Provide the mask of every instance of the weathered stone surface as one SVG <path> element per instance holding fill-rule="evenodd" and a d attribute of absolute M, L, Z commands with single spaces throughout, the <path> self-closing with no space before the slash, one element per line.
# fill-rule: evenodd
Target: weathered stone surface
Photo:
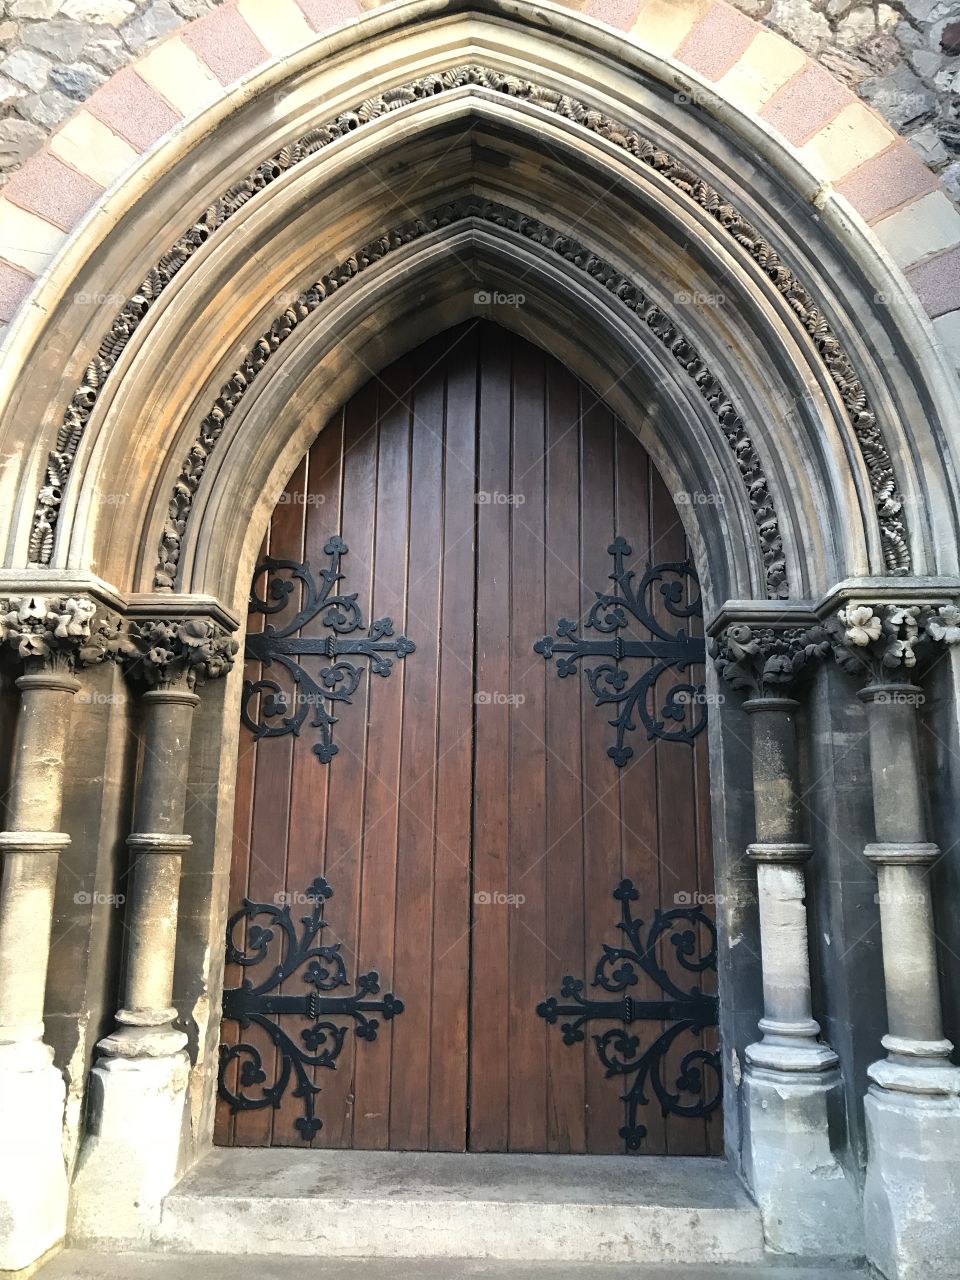
<path fill-rule="evenodd" d="M 949 154 L 935 128 L 931 125 L 926 127 L 911 135 L 909 142 L 923 161 L 932 168 L 939 168 L 949 160 Z M 945 173 L 940 176 L 945 182 Z"/>
<path fill-rule="evenodd" d="M 129 49 L 137 52 L 153 41 L 172 31 L 182 24 L 183 19 L 166 0 L 155 0 L 120 28 L 120 35 Z"/>
<path fill-rule="evenodd" d="M 133 0 L 66 0 L 61 11 L 68 18 L 112 26 L 117 25 L 131 16 L 137 10 Z"/>
<path fill-rule="evenodd" d="M 20 104 L 21 110 L 26 118 L 47 131 L 51 131 L 68 117 L 76 108 L 77 103 L 58 90 L 48 87 L 41 93 L 27 95 Z"/>
<path fill-rule="evenodd" d="M 74 63 L 69 65 L 53 67 L 50 77 L 51 83 L 69 97 L 82 102 L 107 78 L 104 72 L 88 63 Z"/>
<path fill-rule="evenodd" d="M 185 19 L 194 19 L 212 11 L 220 0 L 173 0 L 173 6 Z"/>
<path fill-rule="evenodd" d="M 23 43 L 47 55 L 54 60 L 70 62 L 76 59 L 85 44 L 93 35 L 93 28 L 87 23 L 70 21 L 61 16 L 48 21 L 25 25 L 23 29 Z"/>
<path fill-rule="evenodd" d="M 0 76 L 0 106 L 6 106 L 14 103 L 25 96 L 27 91 L 23 86 L 5 77 Z"/>
<path fill-rule="evenodd" d="M 12 0 L 8 7 L 9 15 L 14 18 L 45 19 L 53 17 L 60 9 L 63 0 Z"/>
<path fill-rule="evenodd" d="M 95 37 L 85 45 L 82 52 L 84 60 L 92 63 L 108 73 L 113 73 L 125 65 L 129 58 L 129 52 L 118 36 L 104 28 L 101 34 Z"/>
<path fill-rule="evenodd" d="M 807 0 L 775 0 L 767 19 L 769 25 L 813 56 L 817 54 L 831 35 L 830 25 L 824 15 L 814 10 Z"/>
<path fill-rule="evenodd" d="M 774 1252 L 801 1255 L 859 1256 L 864 1251 L 857 1191 L 854 1178 L 846 1173 L 836 1153 L 843 1147 L 842 1094 L 839 1072 L 783 1074 L 753 1069 L 747 1071 L 743 1088 L 745 1120 L 744 1171 L 763 1215 L 765 1242 Z"/>
<path fill-rule="evenodd" d="M 960 161 L 954 161 L 942 172 L 941 179 L 948 192 L 956 201 L 960 202 Z"/>
<path fill-rule="evenodd" d="M 53 64 L 50 59 L 32 50 L 20 49 L 13 52 L 0 63 L 0 73 L 16 81 L 29 90 L 38 91 L 46 85 L 48 76 Z"/>
<path fill-rule="evenodd" d="M 860 95 L 878 110 L 893 127 L 901 130 L 910 124 L 928 120 L 937 110 L 937 98 L 908 67 L 902 66 L 889 75 L 865 81 L 859 87 Z"/>
<path fill-rule="evenodd" d="M 30 122 L 13 117 L 0 120 L 0 166 L 6 169 L 21 165 L 24 159 L 41 143 L 45 135 L 43 130 Z M 0 101 L 3 94 L 3 86 L 0 82 Z"/>

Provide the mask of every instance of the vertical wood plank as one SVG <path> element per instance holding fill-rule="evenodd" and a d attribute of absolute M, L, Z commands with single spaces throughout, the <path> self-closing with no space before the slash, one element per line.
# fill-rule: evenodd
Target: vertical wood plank
<path fill-rule="evenodd" d="M 394 928 L 401 751 L 406 665 L 402 661 L 387 679 L 370 674 L 369 711 L 371 730 L 367 743 L 362 880 L 358 962 L 364 971 L 377 970 L 382 990 L 394 989 Z M 411 420 L 409 396 L 412 373 L 408 360 L 390 367 L 380 378 L 379 444 L 373 592 L 369 619 L 392 618 L 397 625 L 405 615 Z M 367 1045 L 356 1056 L 355 1074 L 357 1103 L 354 1119 L 354 1146 L 361 1149 L 384 1149 L 389 1144 L 390 1098 L 393 1040 L 389 1029 L 382 1029 L 375 1046 Z"/>
<path fill-rule="evenodd" d="M 444 389 L 441 352 L 431 343 L 413 358 L 414 384 L 410 396 L 413 415 L 410 482 L 410 526 L 407 547 L 407 604 L 405 633 L 416 638 L 416 657 L 404 667 L 403 749 L 400 769 L 396 893 L 393 920 L 395 940 L 394 988 L 406 996 L 404 1014 L 393 1024 L 393 1074 L 391 1086 L 389 1146 L 403 1150 L 427 1150 L 429 1139 L 430 1070 L 430 1030 L 434 999 L 431 980 L 435 857 L 464 857 L 463 851 L 438 846 L 435 836 L 437 689 L 440 635 L 440 558 L 443 518 L 442 506 Z"/>
<path fill-rule="evenodd" d="M 582 710 L 582 799 L 584 818 L 585 931 L 582 973 L 590 983 L 602 942 L 615 938 L 611 895 L 621 877 L 619 787 L 618 772 L 607 754 L 612 732 L 608 721 L 614 717 L 606 707 L 595 707 L 583 667 L 591 665 L 588 659 L 580 671 Z M 581 444 L 581 586 L 580 609 L 581 633 L 597 593 L 610 587 L 611 558 L 607 550 L 614 538 L 614 420 L 608 408 L 585 386 L 582 391 Z M 624 1144 L 618 1133 L 625 1121 L 622 1078 L 607 1078 L 595 1054 L 586 1071 L 587 1123 L 587 1150 L 592 1153 L 621 1152 Z"/>
<path fill-rule="evenodd" d="M 364 839 L 364 809 L 369 686 L 369 675 L 365 673 L 350 705 L 339 705 L 334 733 L 338 751 L 328 766 L 328 802 L 324 873 L 334 891 L 324 914 L 329 923 L 326 942 L 339 942 L 350 979 L 373 966 L 359 951 L 360 890 Z M 377 495 L 378 391 L 376 383 L 369 383 L 346 405 L 343 416 L 343 451 L 341 488 L 340 535 L 349 549 L 341 562 L 343 592 L 357 593 L 365 621 L 370 619 L 373 577 L 373 538 Z M 352 1147 L 355 1103 L 355 1068 L 359 1043 L 352 1029 L 347 1034 L 335 1070 L 324 1070 L 317 1109 L 324 1125 L 311 1144 L 319 1148 Z M 317 548 L 318 564 L 322 562 L 322 542 Z M 360 1043 L 359 1053 L 375 1047 Z"/>
<path fill-rule="evenodd" d="M 256 902 L 275 903 L 286 883 L 286 859 L 290 809 L 290 779 L 294 739 L 287 736 L 271 740 L 261 740 L 256 755 L 256 770 L 250 855 L 245 896 Z M 302 460 L 286 488 L 270 522 L 270 555 L 300 561 L 303 546 L 304 506 L 302 500 L 307 464 Z M 234 1140 L 238 1146 L 269 1145 L 272 1140 L 274 1113 L 271 1108 L 237 1112 L 234 1124 Z M 243 1039 L 256 1047 L 261 1054 L 268 1085 L 276 1078 L 278 1055 L 266 1032 L 254 1025 L 243 1030 Z M 301 594 L 298 583 L 281 614 L 271 616 L 271 621 L 279 625 L 299 609 Z M 275 664 L 263 674 L 276 680 L 287 697 L 292 699 L 294 692 L 292 680 Z M 264 591 L 265 574 L 258 583 L 258 591 Z"/>
<path fill-rule="evenodd" d="M 467 1140 L 467 1086 L 471 903 L 471 830 L 473 803 L 473 737 L 476 468 L 478 328 L 472 324 L 466 333 L 455 337 L 446 360 L 446 389 L 443 494 L 441 641 L 438 680 L 436 883 L 433 924 L 433 999 L 430 1035 L 430 1149 L 464 1151 Z"/>
<path fill-rule="evenodd" d="M 665 853 L 662 895 L 665 910 L 694 901 L 699 890 L 697 860 L 697 823 L 692 746 L 683 742 L 657 742 L 658 794 L 658 819 L 661 847 Z M 651 508 L 653 515 L 654 553 L 656 562 L 685 560 L 687 542 L 675 504 L 659 474 L 651 472 Z M 705 1128 L 702 1120 L 670 1115 L 666 1124 L 666 1147 L 669 1154 L 697 1155 L 705 1151 Z M 702 1037 L 684 1033 L 675 1040 L 665 1056 L 663 1070 L 668 1089 L 673 1089 L 683 1055 L 702 1044 Z M 697 979 L 678 963 L 675 949 L 663 937 L 660 960 L 668 974 L 686 990 Z M 672 631 L 682 624 L 666 610 L 661 592 L 652 593 L 655 616 Z M 663 678 L 661 701 L 672 677 L 668 672 Z M 691 1102 L 690 1095 L 682 1095 L 683 1103 Z"/>
<path fill-rule="evenodd" d="M 581 702 L 572 679 L 558 679 L 554 662 L 543 663 L 546 675 L 547 809 L 545 876 L 547 947 L 544 994 L 557 995 L 565 975 L 582 976 L 581 965 L 590 941 L 584 937 L 584 839 L 581 778 Z M 546 374 L 546 616 L 543 633 L 554 635 L 558 619 L 569 616 L 580 599 L 580 384 L 566 369 L 550 359 Z M 580 1046 L 565 1046 L 555 1027 L 547 1037 L 547 1151 L 582 1154 L 586 1149 L 586 1071 L 598 1069 L 592 1042 Z"/>
<path fill-rule="evenodd" d="M 304 731 L 294 741 L 291 763 L 290 807 L 285 888 L 293 919 L 298 922 L 311 908 L 303 895 L 313 880 L 325 870 L 327 804 L 330 770 L 321 764 L 312 749 L 315 740 L 309 725 L 314 713 L 310 706 Z M 343 450 L 343 415 L 342 410 L 325 426 L 307 455 L 304 491 L 304 532 L 303 557 L 316 579 L 328 561 L 322 550 L 330 536 L 340 531 L 340 466 Z M 274 1119 L 273 1145 L 303 1146 L 303 1138 L 295 1123 L 302 1113 L 302 1101 L 289 1089 Z M 309 1074 L 321 1090 L 316 1113 L 325 1120 L 326 1087 L 333 1073 L 327 1068 L 314 1068 Z M 308 620 L 297 634 L 304 639 L 326 633 L 321 616 Z M 301 996 L 304 990 L 302 969 L 283 985 L 282 991 Z M 316 679 L 325 658 L 307 659 L 307 668 Z M 320 938 L 321 945 L 333 941 L 330 936 Z"/>
<path fill-rule="evenodd" d="M 544 569 L 544 355 L 534 347 L 514 341 L 512 463 L 508 509 L 511 519 L 510 676 L 506 691 L 509 724 L 511 808 L 509 818 L 508 870 L 509 986 L 507 1005 L 510 1066 L 509 1149 L 515 1151 L 544 1151 L 546 1144 L 546 1025 L 534 1012 L 545 991 L 546 971 L 545 859 L 546 819 L 545 671 L 543 661 L 532 652 L 532 639 L 542 634 L 545 626 Z"/>
<path fill-rule="evenodd" d="M 470 1090 L 470 1149 L 481 1151 L 508 1150 L 510 1089 L 509 1039 L 504 1035 L 503 1011 L 508 997 L 509 921 L 505 905 L 497 905 L 494 897 L 508 893 L 510 796 L 508 707 L 494 698 L 508 689 L 510 673 L 509 633 L 510 569 L 510 510 L 494 496 L 510 492 L 511 343 L 501 330 L 484 327 L 481 332 L 481 368 L 478 491 L 490 498 L 477 506 L 476 677 L 473 849 L 473 917 L 471 969 Z"/>
<path fill-rule="evenodd" d="M 657 781 L 655 740 L 648 740 L 639 718 L 635 717 L 638 727 L 629 740 L 635 754 L 619 772 L 623 874 L 633 880 L 640 895 L 635 910 L 648 926 L 655 908 L 661 904 L 664 874 L 669 877 L 670 848 L 661 846 L 657 824 Z M 616 529 L 632 547 L 632 555 L 624 563 L 635 572 L 634 587 L 641 581 L 648 564 L 653 563 L 650 498 L 650 466 L 648 457 L 633 434 L 619 421 L 615 430 L 616 466 Z M 658 1105 L 645 1107 L 638 1118 L 647 1130 L 641 1150 L 646 1154 L 665 1153 L 665 1124 Z M 639 970 L 638 983 L 631 991 L 635 998 L 657 1000 L 664 997 L 656 983 Z M 663 1022 L 645 1022 L 633 1028 L 645 1047 L 663 1030 Z M 649 639 L 649 631 L 627 614 L 628 625 L 620 634 L 629 639 Z M 631 682 L 652 665 L 652 660 L 633 659 L 629 664 Z M 612 911 L 618 906 L 610 900 Z"/>

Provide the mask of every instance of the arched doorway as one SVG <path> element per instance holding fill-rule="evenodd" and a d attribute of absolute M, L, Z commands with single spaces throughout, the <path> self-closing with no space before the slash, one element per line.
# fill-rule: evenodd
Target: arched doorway
<path fill-rule="evenodd" d="M 722 1148 L 703 652 L 700 594 L 676 505 L 636 437 L 588 386 L 539 348 L 492 323 L 472 321 L 431 340 L 368 382 L 322 431 L 280 496 L 253 580 L 245 672 L 217 1129 L 220 1144 L 488 1151 L 717 1154 Z"/>

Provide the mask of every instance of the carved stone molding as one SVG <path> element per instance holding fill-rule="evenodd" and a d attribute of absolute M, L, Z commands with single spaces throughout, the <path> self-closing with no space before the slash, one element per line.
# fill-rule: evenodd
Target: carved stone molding
<path fill-rule="evenodd" d="M 830 654 L 830 637 L 823 627 L 771 626 L 752 626 L 745 623 L 734 623 L 725 628 L 713 642 L 712 651 L 720 676 L 736 689 L 745 691 L 753 698 L 765 698 L 786 694 L 807 664 Z"/>
<path fill-rule="evenodd" d="M 757 263 L 798 316 L 839 393 L 866 465 L 881 533 L 886 570 L 897 575 L 910 571 L 910 559 L 900 497 L 890 457 L 862 382 L 810 290 L 789 269 L 762 235 L 720 192 L 644 135 L 584 102 L 532 82 L 478 65 L 460 65 L 388 90 L 366 100 L 269 156 L 204 210 L 161 257 L 115 317 L 65 411 L 54 450 L 49 455 L 45 482 L 38 495 L 30 544 L 31 562 L 50 564 L 62 496 L 90 413 L 131 335 L 177 272 L 246 202 L 281 175 L 336 140 L 399 107 L 471 84 L 534 104 L 576 123 L 649 165 L 707 212 L 736 244 Z M 257 358 L 268 356 L 271 342 L 280 343 L 298 319 L 295 303 L 284 319 L 275 324 Z M 732 431 L 744 434 L 744 448 L 751 448 L 733 408 L 727 403 L 722 411 Z M 691 376 L 705 375 L 713 386 L 713 377 L 701 369 Z M 781 595 L 782 575 L 773 594 Z M 755 482 L 764 488 L 761 473 Z M 688 354 L 699 365 L 695 351 Z"/>
<path fill-rule="evenodd" d="M 921 604 L 909 605 L 885 602 L 857 603 L 851 602 L 829 619 L 826 625 L 835 657 L 846 671 L 875 683 L 901 679 L 917 665 L 918 650 L 935 645 L 951 646 L 960 642 L 960 607 L 953 603 L 935 605 Z"/>
<path fill-rule="evenodd" d="M 120 620 L 114 613 L 99 611 L 96 602 L 86 597 L 71 596 L 65 597 L 32 594 L 24 596 L 0 598 L 0 645 L 15 652 L 27 664 L 72 669 L 76 666 L 95 665 L 110 656 L 119 633 Z"/>
<path fill-rule="evenodd" d="M 202 420 L 197 438 L 188 453 L 170 499 L 154 583 L 157 589 L 171 589 L 175 583 L 182 543 L 193 500 L 210 455 L 239 402 L 281 343 L 331 295 L 392 251 L 434 231 L 470 219 L 487 222 L 519 234 L 558 254 L 571 266 L 601 283 L 625 308 L 642 318 L 662 345 L 695 384 L 699 393 L 710 407 L 735 456 L 755 521 L 765 570 L 767 592 L 772 599 L 788 595 L 780 527 L 759 458 L 740 417 L 720 383 L 674 321 L 644 295 L 639 286 L 577 240 L 516 209 L 476 196 L 469 196 L 407 221 L 367 244 L 297 296 L 254 345 L 243 362 L 222 387 L 213 408 Z"/>
<path fill-rule="evenodd" d="M 164 688 L 184 684 L 191 690 L 200 682 L 225 675 L 232 667 L 239 645 L 226 629 L 217 623 L 201 617 L 174 619 L 159 617 L 126 621 L 116 641 L 116 652 L 130 678 L 143 686 Z"/>

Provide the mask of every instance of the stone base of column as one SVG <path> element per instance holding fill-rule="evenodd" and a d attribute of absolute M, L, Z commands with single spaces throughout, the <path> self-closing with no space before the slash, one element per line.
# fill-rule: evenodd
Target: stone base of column
<path fill-rule="evenodd" d="M 102 1058 L 92 1070 L 90 1084 L 91 1119 L 73 1183 L 70 1228 L 72 1238 L 83 1241 L 126 1241 L 148 1238 L 159 1221 L 162 1198 L 174 1184 L 182 1166 L 186 1118 L 185 1104 L 189 1072 L 189 1057 L 182 1051 L 167 1056 L 147 1058 Z"/>
<path fill-rule="evenodd" d="M 834 1153 L 844 1131 L 843 1096 L 839 1072 L 834 1068 L 818 1071 L 772 1070 L 748 1064 L 743 1081 L 744 1113 L 743 1157 L 746 1177 L 760 1209 L 767 1247 L 776 1252 L 811 1257 L 856 1257 L 864 1255 L 860 1203 L 856 1186 Z"/>
<path fill-rule="evenodd" d="M 52 1052 L 45 1046 L 8 1046 L 0 1047 L 0 1271 L 17 1271 L 30 1265 L 64 1238 L 67 1216 L 67 1180 L 62 1146 L 65 1087 L 61 1073 L 51 1064 Z"/>
<path fill-rule="evenodd" d="M 930 1280 L 934 1277 L 953 1280 L 960 1275 L 960 1232 L 957 1221 L 960 1202 L 960 1099 L 955 1095 L 926 1096 L 884 1089 L 872 1084 L 864 1101 L 869 1152 L 864 1193 L 864 1222 L 868 1258 L 888 1280 Z M 960 1085 L 960 1072 L 953 1068 L 954 1085 Z"/>

